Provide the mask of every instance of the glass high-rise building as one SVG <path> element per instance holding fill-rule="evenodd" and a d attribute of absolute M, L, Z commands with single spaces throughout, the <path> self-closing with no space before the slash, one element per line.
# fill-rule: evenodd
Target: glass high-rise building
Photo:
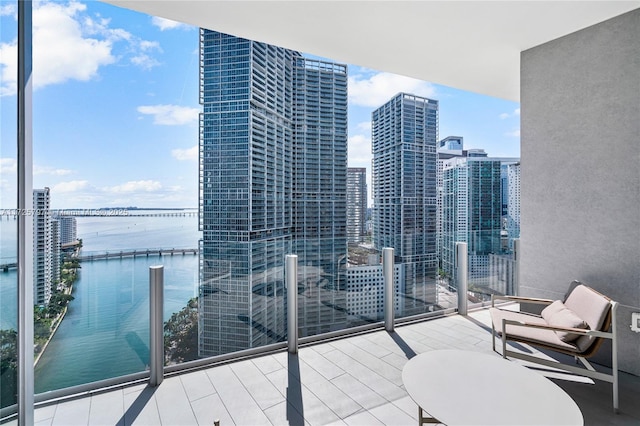
<path fill-rule="evenodd" d="M 58 221 L 60 225 L 60 243 L 65 244 L 74 243 L 77 239 L 77 221 L 75 217 L 71 216 L 63 216 L 57 216 L 55 217 Z"/>
<path fill-rule="evenodd" d="M 366 168 L 348 168 L 347 177 L 347 229 L 348 241 L 351 243 L 358 243 L 364 241 L 367 234 L 366 220 L 367 210 L 367 193 Z"/>
<path fill-rule="evenodd" d="M 509 242 L 509 248 L 513 250 L 513 239 L 520 238 L 520 162 L 508 165 L 508 176 L 507 180 L 508 188 L 507 227 Z"/>
<path fill-rule="evenodd" d="M 54 245 L 53 234 L 50 211 L 50 191 L 48 187 L 44 187 L 46 188 L 33 190 L 33 208 L 34 212 L 33 219 L 33 268 L 34 304 L 43 306 L 48 304 L 52 293 L 53 271 L 54 266 L 53 249 Z"/>
<path fill-rule="evenodd" d="M 459 136 L 448 136 L 441 140 L 439 144 L 438 150 L 453 151 L 459 151 L 463 150 L 464 142 L 463 137 Z"/>
<path fill-rule="evenodd" d="M 517 158 L 467 157 L 455 157 L 444 161 L 443 173 L 442 256 L 442 267 L 447 275 L 455 282 L 456 273 L 455 260 L 455 242 L 466 242 L 468 250 L 468 272 L 470 282 L 480 285 L 489 285 L 489 254 L 499 254 L 504 252 L 501 241 L 503 210 L 503 193 L 502 170 L 504 164 L 518 162 Z"/>
<path fill-rule="evenodd" d="M 293 132 L 292 205 L 293 209 L 292 252 L 298 255 L 299 308 L 298 325 L 301 336 L 313 335 L 345 328 L 347 319 L 346 306 L 347 220 L 347 65 L 303 58 L 294 54 L 293 69 Z"/>
<path fill-rule="evenodd" d="M 437 265 L 436 242 L 436 152 L 438 136 L 438 101 L 409 94 L 400 93 L 372 113 L 373 194 L 374 202 L 373 227 L 373 239 L 376 249 L 390 247 L 395 249 L 396 262 L 404 265 L 404 281 L 400 292 L 406 299 L 404 306 L 406 315 L 424 312 L 432 304 L 436 304 L 436 271 Z"/>
<path fill-rule="evenodd" d="M 200 227 L 202 231 L 199 308 L 199 351 L 202 356 L 216 355 L 286 340 L 286 312 L 283 268 L 286 254 L 297 254 L 299 258 L 299 327 L 302 336 L 344 327 L 347 315 L 337 307 L 344 306 L 344 293 L 335 290 L 345 287 L 346 275 L 340 273 L 346 261 L 347 81 L 347 66 L 304 58 L 299 52 L 202 29 L 200 36 L 201 63 L 200 98 L 203 109 L 200 121 Z"/>

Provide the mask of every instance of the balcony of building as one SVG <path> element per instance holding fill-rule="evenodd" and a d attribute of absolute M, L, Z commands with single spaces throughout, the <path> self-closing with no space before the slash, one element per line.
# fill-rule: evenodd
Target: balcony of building
<path fill-rule="evenodd" d="M 372 14 L 396 23 L 399 35 L 408 32 L 413 37 L 389 37 L 394 31 L 384 31 L 384 43 L 365 29 L 377 29 L 373 18 L 354 40 L 344 44 L 345 37 L 327 37 L 326 28 L 313 22 L 342 18 L 347 22 L 357 22 L 353 2 L 335 2 L 335 7 L 346 8 L 338 13 L 316 1 L 303 6 L 290 4 L 286 14 L 264 9 L 270 2 L 242 11 L 226 2 L 206 10 L 187 8 L 179 2 L 115 2 L 169 18 L 305 50 L 343 60 L 522 101 L 522 209 L 523 263 L 520 270 L 523 295 L 557 298 L 571 279 L 583 279 L 622 303 L 620 315 L 621 369 L 637 375 L 621 373 L 620 414 L 614 415 L 610 405 L 611 387 L 604 383 L 587 384 L 579 379 L 553 378 L 578 404 L 587 424 L 637 424 L 640 420 L 638 410 L 639 336 L 629 330 L 630 313 L 639 311 L 638 293 L 640 228 L 638 164 L 639 89 L 638 1 L 621 2 L 563 2 L 554 9 L 538 10 L 532 5 L 552 2 L 466 2 L 458 13 L 442 2 L 413 2 L 436 5 L 414 14 L 387 10 L 391 2 Z M 415 424 L 417 410 L 399 380 L 402 367 L 413 354 L 447 347 L 491 353 L 487 312 L 479 311 L 466 316 L 456 315 L 397 327 L 395 334 L 375 331 L 302 347 L 297 357 L 278 352 L 168 376 L 158 388 L 149 388 L 142 382 L 82 393 L 75 398 L 39 403 L 34 416 L 37 424 L 210 424 L 217 418 L 224 424 L 282 423 Z M 447 34 L 448 44 L 425 43 L 425 34 Z M 425 16 L 448 27 L 430 28 L 418 20 Z M 272 22 L 262 26 L 250 18 L 266 21 L 264 15 L 284 20 L 282 25 Z M 426 46 L 435 50 L 431 54 L 417 55 L 436 64 L 416 61 L 416 52 L 422 52 Z M 487 24 L 492 17 L 518 17 L 507 25 L 500 21 Z M 26 406 L 34 390 L 28 388 L 19 401 Z M 323 38 L 331 47 L 309 48 Z M 512 35 L 519 33 L 541 35 L 524 40 Z M 420 47 L 404 45 L 410 39 L 420 40 Z M 491 33 L 488 28 L 507 28 L 507 33 Z M 20 186 L 21 194 L 29 194 L 30 187 Z M 473 21 L 458 21 L 465 16 L 474 17 Z M 312 33 L 317 26 L 323 36 Z M 263 31 L 277 31 L 271 37 Z"/>
<path fill-rule="evenodd" d="M 146 380 L 135 384 L 95 390 L 60 400 L 38 404 L 35 411 L 35 425 L 213 425 L 216 419 L 223 425 L 325 425 L 417 425 L 418 407 L 404 389 L 401 374 L 407 361 L 418 354 L 445 349 L 456 349 L 500 356 L 492 351 L 490 318 L 487 309 L 479 309 L 466 316 L 456 314 L 397 326 L 394 332 L 379 330 L 344 336 L 333 340 L 302 346 L 296 356 L 284 350 L 167 376 L 158 387 L 149 387 Z M 620 378 L 620 412 L 614 415 L 611 403 L 612 391 L 610 384 L 534 367 L 533 372 L 546 376 L 564 390 L 576 402 L 582 413 L 585 425 L 631 425 L 640 423 L 640 407 L 636 402 L 640 396 L 640 378 L 622 372 Z M 491 383 L 479 384 L 479 392 L 491 392 Z M 543 356 L 556 355 L 541 353 L 532 347 L 520 346 L 520 350 L 531 351 Z M 500 404 L 497 400 L 490 410 L 501 410 Z M 460 382 L 461 387 L 474 383 L 471 376 L 468 382 Z M 460 401 L 460 410 L 466 409 L 464 402 Z M 7 424 L 15 425 L 18 421 L 12 420 Z M 442 364 L 443 369 L 452 368 Z"/>

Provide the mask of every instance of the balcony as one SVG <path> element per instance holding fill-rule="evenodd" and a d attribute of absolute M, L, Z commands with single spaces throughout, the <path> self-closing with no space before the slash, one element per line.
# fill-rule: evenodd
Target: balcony
<path fill-rule="evenodd" d="M 416 425 L 418 408 L 404 389 L 401 377 L 402 368 L 409 358 L 424 352 L 442 349 L 458 349 L 491 354 L 490 318 L 487 309 L 472 311 L 468 316 L 452 315 L 437 319 L 412 323 L 397 327 L 395 332 L 375 331 L 301 347 L 297 356 L 282 351 L 167 377 L 159 387 L 153 388 L 143 383 L 100 390 L 37 406 L 35 412 L 35 425 L 128 425 L 132 424 L 211 425 L 219 418 L 221 425 L 272 424 L 368 424 Z M 546 373 L 575 400 L 583 414 L 586 425 L 608 425 L 639 424 L 640 408 L 636 402 L 640 396 L 640 377 L 620 373 L 620 414 L 614 414 L 611 405 L 611 385 L 601 382 L 590 384 L 580 377 Z M 18 424 L 15 420 L 7 424 Z"/>
<path fill-rule="evenodd" d="M 638 2 L 625 2 L 629 4 L 593 18 L 593 9 L 567 14 L 587 18 L 533 40 L 522 41 L 506 33 L 480 43 L 522 65 L 512 67 L 484 56 L 478 61 L 458 47 L 447 48 L 463 66 L 425 54 L 431 64 L 416 65 L 420 72 L 407 65 L 416 63 L 416 57 L 399 51 L 390 33 L 406 38 L 407 30 L 424 28 L 423 16 L 436 16 L 428 13 L 410 13 L 400 7 L 400 19 L 390 19 L 388 13 L 377 13 L 387 21 L 400 22 L 401 30 L 380 32 L 378 24 L 369 26 L 392 42 L 371 50 L 376 43 L 361 30 L 363 47 L 344 42 L 350 35 L 335 38 L 352 48 L 343 56 L 357 63 L 376 64 L 352 52 L 371 52 L 381 59 L 378 67 L 413 75 L 444 82 L 451 69 L 467 69 L 468 62 L 476 64 L 466 78 L 474 81 L 481 65 L 490 64 L 509 72 L 510 78 L 501 79 L 492 69 L 487 72 L 499 88 L 485 89 L 495 95 L 517 98 L 522 79 L 522 147 L 528 162 L 523 187 L 523 234 L 527 243 L 522 270 L 524 293 L 534 296 L 559 295 L 567 281 L 576 277 L 599 282 L 611 297 L 626 302 L 622 313 L 624 361 L 626 370 L 639 373 L 637 335 L 629 331 L 627 318 L 638 311 L 638 225 L 637 158 L 638 69 L 633 61 L 619 59 L 637 57 L 638 10 L 601 26 L 602 21 L 637 8 Z M 210 424 L 217 417 L 225 424 L 266 423 L 359 423 L 415 423 L 415 410 L 397 380 L 407 354 L 448 346 L 487 352 L 486 312 L 480 310 L 467 317 L 455 316 L 399 327 L 396 335 L 379 332 L 345 338 L 304 348 L 294 360 L 282 352 L 170 377 L 155 391 L 138 382 L 138 387 L 124 385 L 38 406 L 36 418 L 38 424 L 131 424 L 182 424 L 200 422 Z M 633 403 L 638 397 L 638 377 L 621 375 L 621 415 L 613 416 L 609 404 L 611 394 L 608 385 L 559 382 L 581 406 L 587 424 L 637 424 L 640 418 Z M 528 25 L 494 25 L 498 28 L 513 27 L 515 33 L 530 33 L 522 28 L 551 28 L 549 17 L 563 22 L 562 10 L 541 14 L 543 20 L 534 20 L 530 10 L 495 4 L 504 14 L 495 14 L 496 18 L 522 16 Z M 251 12 L 267 23 L 268 30 L 298 28 L 263 19 L 269 15 L 295 23 L 290 14 L 254 7 Z M 474 26 L 458 25 L 470 50 L 480 50 L 472 41 L 487 31 L 473 31 Z M 22 389 L 22 408 L 28 410 L 34 389 Z M 217 9 L 216 16 L 233 31 L 235 23 Z M 18 155 L 21 167 L 31 174 L 31 159 Z M 306 9 L 302 12 L 316 22 L 332 22 Z M 506 53 L 494 40 L 514 40 Z M 415 52 L 424 49 L 424 37 L 412 37 L 421 44 L 406 51 Z M 30 196 L 29 185 L 18 185 L 19 194 Z M 464 14 L 475 18 L 471 5 L 465 5 Z M 488 16 L 486 4 L 478 4 L 482 16 Z M 457 19 L 445 19 L 430 19 L 448 25 Z M 577 35 L 573 32 L 595 24 L 599 25 Z M 358 399 L 370 394 L 376 403 Z M 436 34 L 445 32 L 432 26 L 429 31 Z M 251 369 L 261 372 L 257 375 L 244 375 Z M 144 2 L 155 6 L 173 2 Z M 159 14 L 179 18 L 178 12 Z M 403 64 L 396 52 L 410 60 Z M 247 21 L 247 10 L 237 15 Z M 22 350 L 32 343 L 23 339 Z M 325 30 L 326 26 L 308 25 Z M 112 418 L 100 417 L 107 412 Z M 21 363 L 29 365 L 29 357 Z"/>

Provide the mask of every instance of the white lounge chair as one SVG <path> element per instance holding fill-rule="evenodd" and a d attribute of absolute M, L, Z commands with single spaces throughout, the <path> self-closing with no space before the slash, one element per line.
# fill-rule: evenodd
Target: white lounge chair
<path fill-rule="evenodd" d="M 495 335 L 501 336 L 502 342 L 502 354 L 504 358 L 508 356 L 551 367 L 565 370 L 580 375 L 613 383 L 613 403 L 614 411 L 618 411 L 618 379 L 616 326 L 615 317 L 618 303 L 577 281 L 573 281 L 570 292 L 564 301 L 512 296 L 492 296 L 492 306 L 490 310 L 492 321 L 493 349 L 495 352 Z M 507 346 L 508 341 L 521 342 L 549 350 L 573 356 L 583 364 L 585 368 L 560 363 L 523 353 L 509 350 Z M 612 340 L 612 374 L 597 371 L 587 360 L 598 351 L 605 338 Z M 496 308 L 495 300 L 508 300 L 522 303 L 545 304 L 541 315 Z"/>

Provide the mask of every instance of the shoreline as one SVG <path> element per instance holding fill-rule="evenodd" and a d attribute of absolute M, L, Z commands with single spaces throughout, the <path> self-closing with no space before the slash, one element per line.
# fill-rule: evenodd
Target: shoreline
<path fill-rule="evenodd" d="M 43 345 L 41 350 L 34 359 L 34 367 L 36 367 L 40 359 L 46 350 L 59 327 L 65 317 L 68 310 L 69 304 L 73 301 L 70 301 L 59 316 L 57 320 L 53 329 Z M 69 287 L 69 292 L 64 294 L 71 295 L 73 290 L 73 284 Z"/>

